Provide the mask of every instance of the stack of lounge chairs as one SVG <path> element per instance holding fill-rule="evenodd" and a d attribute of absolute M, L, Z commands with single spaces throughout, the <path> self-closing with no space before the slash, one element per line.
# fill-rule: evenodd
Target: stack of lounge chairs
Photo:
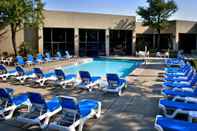
<path fill-rule="evenodd" d="M 25 62 L 25 60 L 22 56 L 18 55 L 16 58 L 16 64 L 21 66 L 30 65 L 41 64 L 49 62 L 64 60 L 67 60 L 72 58 L 72 57 L 67 50 L 66 52 L 65 50 L 65 56 L 61 56 L 63 55 L 59 52 L 56 53 L 55 57 L 52 57 L 49 52 L 46 52 L 44 56 L 40 53 L 37 54 L 36 58 L 34 58 L 34 56 L 30 54 L 27 55 L 27 58 Z M 2 61 L 3 64 L 7 62 L 5 62 L 3 63 Z"/>
<path fill-rule="evenodd" d="M 25 124 L 24 128 L 25 127 L 30 127 L 36 125 L 40 127 L 42 129 L 47 129 L 45 128 L 51 129 L 64 130 L 73 131 L 77 130 L 77 126 L 79 131 L 83 131 L 83 127 L 87 120 L 94 117 L 99 118 L 101 114 L 101 102 L 96 100 L 89 99 L 85 99 L 78 101 L 76 98 L 67 96 L 55 96 L 51 99 L 47 101 L 40 93 L 30 92 L 24 93 L 17 96 L 13 96 L 14 90 L 13 90 L 9 88 L 0 88 L 0 119 L 3 120 L 8 120 L 14 118 L 13 120 L 20 122 L 24 125 Z M 14 113 L 17 112 L 19 113 Z"/>
<path fill-rule="evenodd" d="M 184 57 L 180 55 L 178 58 L 174 59 L 167 59 L 165 63 L 166 65 L 164 78 L 162 94 L 167 98 L 160 99 L 159 104 L 159 106 L 161 110 L 161 115 L 156 116 L 155 127 L 160 131 L 196 131 L 197 129 L 197 123 L 195 123 L 195 119 L 197 118 L 197 87 L 196 89 L 197 83 L 197 77 L 196 70 L 192 68 L 192 67 L 187 61 L 183 59 Z"/>

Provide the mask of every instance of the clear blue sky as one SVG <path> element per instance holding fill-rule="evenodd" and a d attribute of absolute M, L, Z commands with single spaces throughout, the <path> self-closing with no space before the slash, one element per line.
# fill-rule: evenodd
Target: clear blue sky
<path fill-rule="evenodd" d="M 79 12 L 83 12 L 102 13 L 112 14 L 129 15 L 136 15 L 136 10 L 138 6 L 142 6 L 146 5 L 146 0 L 44 0 L 45 4 L 45 9 L 52 10 L 70 11 Z M 197 21 L 197 0 L 175 0 L 177 4 L 179 9 L 177 12 L 171 19 L 191 20 Z"/>

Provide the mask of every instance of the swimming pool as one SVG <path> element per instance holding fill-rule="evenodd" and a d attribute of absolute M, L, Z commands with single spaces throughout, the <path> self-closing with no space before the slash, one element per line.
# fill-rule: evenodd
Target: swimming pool
<path fill-rule="evenodd" d="M 89 71 L 91 75 L 96 76 L 104 76 L 108 73 L 115 73 L 119 75 L 120 77 L 124 77 L 127 76 L 142 63 L 142 61 L 126 60 L 107 59 L 106 59 L 94 59 L 93 61 L 83 64 L 76 65 L 68 67 L 64 67 L 63 69 L 65 73 L 73 74 L 77 74 L 80 71 Z"/>

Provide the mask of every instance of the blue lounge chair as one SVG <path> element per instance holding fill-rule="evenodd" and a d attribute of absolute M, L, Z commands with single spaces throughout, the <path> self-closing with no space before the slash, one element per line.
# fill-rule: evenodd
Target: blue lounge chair
<path fill-rule="evenodd" d="M 18 65 L 24 66 L 26 64 L 22 56 L 17 56 L 16 59 Z"/>
<path fill-rule="evenodd" d="M 59 61 L 60 60 L 64 60 L 64 58 L 63 58 L 61 53 L 58 51 L 56 54 L 56 55 L 55 59 Z"/>
<path fill-rule="evenodd" d="M 62 71 L 64 70 L 59 69 L 55 69 L 55 74 L 57 78 L 56 83 L 57 84 L 63 87 L 64 88 L 69 84 L 75 85 L 73 84 L 76 82 L 76 78 L 77 76 L 73 74 L 69 74 L 67 75 Z"/>
<path fill-rule="evenodd" d="M 186 63 L 181 59 L 169 59 L 165 61 L 166 66 L 170 67 L 174 66 L 178 66 L 179 67 L 184 64 Z"/>
<path fill-rule="evenodd" d="M 183 72 L 191 67 L 191 65 L 187 63 L 188 64 L 185 64 L 180 67 L 169 67 L 164 69 L 164 70 L 166 73 L 170 73 Z"/>
<path fill-rule="evenodd" d="M 162 90 L 162 94 L 166 96 L 173 97 L 197 97 L 197 88 L 196 88 L 192 90 L 178 90 L 166 89 Z"/>
<path fill-rule="evenodd" d="M 59 99 L 57 97 L 53 97 L 51 100 L 47 101 L 45 101 L 45 100 L 41 94 L 37 93 L 30 92 L 28 93 L 27 93 L 32 104 L 32 106 L 29 111 L 30 112 L 24 113 L 22 113 L 19 117 L 18 115 L 17 120 L 21 122 L 26 123 L 29 125 L 39 125 L 42 129 L 47 127 L 47 126 L 49 122 L 51 117 L 58 113 L 62 110 L 62 108 L 60 104 Z"/>
<path fill-rule="evenodd" d="M 5 80 L 6 80 L 10 77 L 13 76 L 17 76 L 18 74 L 19 73 L 15 70 L 10 70 L 8 71 L 6 67 L 4 65 L 0 64 L 0 79 Z"/>
<path fill-rule="evenodd" d="M 173 118 L 177 116 L 177 114 L 188 114 L 192 111 L 197 112 L 197 99 L 195 98 L 189 98 L 185 97 L 187 98 L 182 98 L 174 100 L 165 99 L 161 99 L 159 102 L 159 103 L 160 110 L 161 108 L 163 112 L 166 117 Z M 178 100 L 182 100 L 184 102 L 179 102 Z M 170 110 L 170 112 L 167 111 Z"/>
<path fill-rule="evenodd" d="M 39 84 L 40 86 L 44 86 L 47 80 L 48 81 L 56 81 L 57 79 L 54 72 L 43 73 L 41 69 L 39 68 L 33 68 L 33 71 L 37 77 L 37 78 L 33 80 L 34 82 Z"/>
<path fill-rule="evenodd" d="M 42 54 L 40 53 L 39 53 L 36 58 L 36 62 L 40 63 L 44 63 L 45 61 Z"/>
<path fill-rule="evenodd" d="M 195 73 L 193 69 L 192 71 L 191 71 L 187 74 L 185 75 L 187 76 L 183 76 L 171 77 L 166 77 L 165 76 L 164 81 L 174 81 L 172 82 L 177 81 L 188 81 L 192 79 L 194 75 L 195 77 L 196 73 L 196 71 Z"/>
<path fill-rule="evenodd" d="M 37 64 L 37 63 L 34 59 L 33 55 L 29 54 L 27 55 L 27 59 L 26 63 L 29 65 Z"/>
<path fill-rule="evenodd" d="M 197 129 L 197 123 L 193 123 L 190 121 L 178 120 L 170 118 L 164 117 L 160 115 L 159 114 L 156 118 L 155 123 L 155 128 L 159 131 L 196 131 Z"/>
<path fill-rule="evenodd" d="M 79 73 L 81 81 L 77 86 L 78 88 L 85 89 L 89 89 L 87 90 L 92 91 L 92 88 L 95 86 L 100 86 L 100 81 L 101 77 L 95 76 L 91 76 L 89 72 L 87 71 L 80 71 Z"/>
<path fill-rule="evenodd" d="M 18 76 L 16 77 L 16 81 L 17 80 L 22 83 L 24 83 L 26 79 L 31 79 L 36 78 L 36 76 L 34 72 L 32 71 L 28 71 L 24 70 L 21 66 L 17 66 L 16 69 L 17 73 L 18 71 Z"/>
<path fill-rule="evenodd" d="M 12 95 L 14 91 L 12 89 L 8 88 L 0 88 L 0 97 L 1 101 L 0 110 L 0 119 L 4 119 L 5 120 L 10 119 L 12 118 L 15 111 L 20 108 L 25 106 L 25 109 L 27 106 L 28 110 L 31 106 L 31 102 L 29 100 L 28 96 L 26 94 L 22 94 L 17 96 L 14 96 Z"/>
<path fill-rule="evenodd" d="M 127 85 L 127 81 L 124 79 L 120 79 L 117 74 L 107 74 L 107 81 L 108 83 L 107 87 L 103 88 L 103 91 L 106 92 L 118 93 L 119 96 L 121 96 L 123 88 L 125 88 Z"/>
<path fill-rule="evenodd" d="M 193 68 L 191 67 L 183 71 L 174 73 L 167 73 L 163 76 L 166 77 L 184 77 L 188 75 L 189 73 L 193 71 Z"/>
<path fill-rule="evenodd" d="M 176 89 L 181 88 L 193 88 L 193 85 L 194 87 L 197 81 L 197 75 L 195 75 L 190 81 L 186 81 L 176 82 L 177 81 L 173 82 L 165 82 L 161 85 L 165 88 L 178 88 Z"/>
<path fill-rule="evenodd" d="M 51 53 L 46 52 L 48 53 L 45 53 L 45 57 L 46 55 L 45 60 L 48 62 L 50 62 L 54 61 L 50 54 Z"/>
<path fill-rule="evenodd" d="M 65 50 L 65 58 L 68 59 L 72 58 L 72 57 L 67 50 L 66 52 Z"/>
<path fill-rule="evenodd" d="M 63 130 L 70 131 L 76 131 L 77 129 L 76 130 L 77 126 L 79 131 L 83 131 L 83 127 L 86 121 L 95 116 L 98 118 L 100 117 L 101 111 L 101 102 L 94 100 L 89 99 L 85 99 L 80 101 L 77 101 L 77 99 L 73 97 L 64 96 L 60 96 L 62 97 L 59 97 L 62 108 L 62 112 L 53 122 L 49 124 L 49 129 Z"/>

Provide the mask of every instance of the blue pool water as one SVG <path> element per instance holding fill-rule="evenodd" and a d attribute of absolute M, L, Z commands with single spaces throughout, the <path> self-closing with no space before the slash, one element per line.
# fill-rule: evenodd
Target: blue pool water
<path fill-rule="evenodd" d="M 120 77 L 124 77 L 127 76 L 136 68 L 142 63 L 142 61 L 124 60 L 105 59 L 104 59 L 94 59 L 93 61 L 88 63 L 82 64 L 77 65 L 69 67 L 64 67 L 63 69 L 65 73 L 73 74 L 77 74 L 80 71 L 89 71 L 91 75 L 96 76 L 104 76 L 108 73 L 115 73 L 119 75 Z"/>

